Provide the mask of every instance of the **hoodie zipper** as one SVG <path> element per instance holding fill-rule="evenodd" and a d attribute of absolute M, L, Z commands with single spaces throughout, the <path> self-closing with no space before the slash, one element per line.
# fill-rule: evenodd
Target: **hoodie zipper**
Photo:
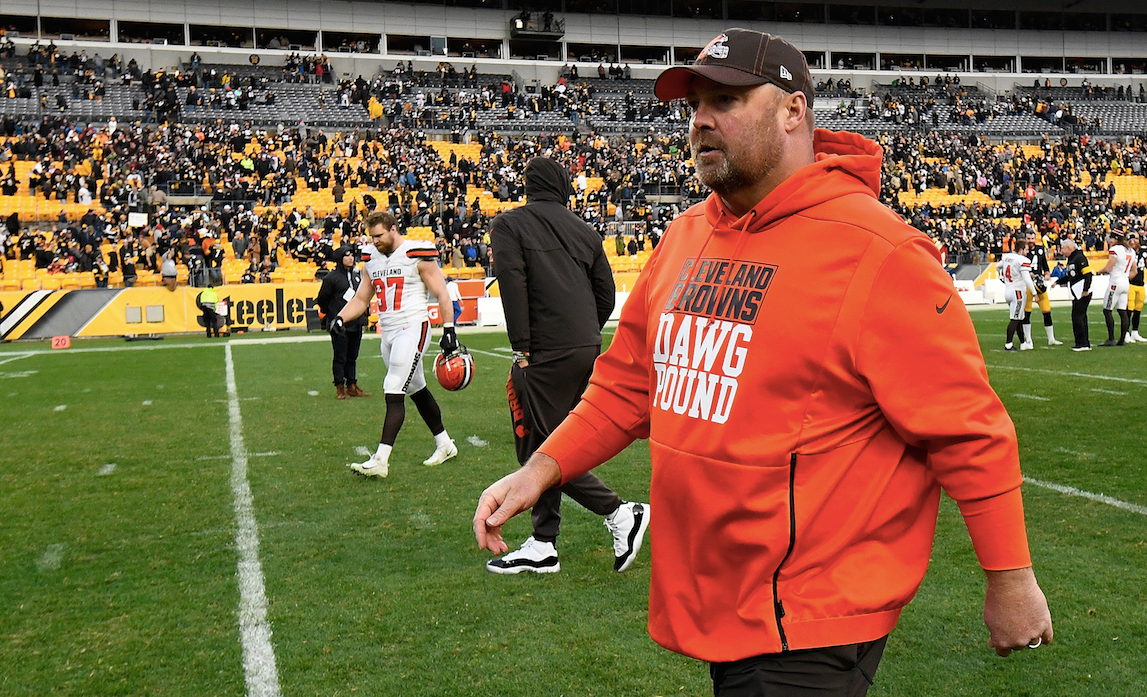
<path fill-rule="evenodd" d="M 777 626 L 780 639 L 782 652 L 788 652 L 789 648 L 786 635 L 781 621 L 785 614 L 783 603 L 778 594 L 778 579 L 781 568 L 792 553 L 795 546 L 796 536 L 795 495 L 795 471 L 797 459 L 797 453 L 792 453 L 790 459 L 790 466 L 788 490 L 790 535 L 788 547 L 784 556 L 774 572 L 772 580 L 772 589 L 774 601 L 774 609 Z"/>

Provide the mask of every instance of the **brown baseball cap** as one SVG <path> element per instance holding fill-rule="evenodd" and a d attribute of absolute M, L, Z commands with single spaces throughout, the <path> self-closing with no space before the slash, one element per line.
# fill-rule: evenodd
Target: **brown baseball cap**
<path fill-rule="evenodd" d="M 695 64 L 688 66 L 674 66 L 662 72 L 655 82 L 654 92 L 658 99 L 666 101 L 685 97 L 692 77 L 699 75 L 720 84 L 732 86 L 752 86 L 770 83 L 789 93 L 800 91 L 805 94 L 809 108 L 813 106 L 814 88 L 804 54 L 792 44 L 782 38 L 765 33 L 739 28 L 731 28 L 724 31 L 701 50 Z"/>

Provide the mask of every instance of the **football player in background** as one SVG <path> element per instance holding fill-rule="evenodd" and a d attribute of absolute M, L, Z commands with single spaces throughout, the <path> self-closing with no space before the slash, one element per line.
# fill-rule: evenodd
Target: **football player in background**
<path fill-rule="evenodd" d="M 1137 265 L 1136 254 L 1123 244 L 1124 232 L 1113 228 L 1109 234 L 1109 243 L 1108 262 L 1100 272 L 1108 275 L 1107 288 L 1104 299 L 1103 312 L 1109 338 L 1100 346 L 1123 346 L 1129 329 L 1130 319 L 1128 309 L 1129 279 Z M 1118 311 L 1120 319 L 1120 330 L 1119 339 L 1115 340 L 1113 310 Z"/>
<path fill-rule="evenodd" d="M 1025 254 L 1028 239 L 1017 236 L 1013 242 L 1013 251 L 1005 253 L 997 264 L 997 269 L 1000 279 L 1005 283 L 1005 294 L 1009 309 L 1009 322 L 1006 336 L 1005 351 L 1018 351 L 1033 348 L 1025 339 L 1024 326 L 1026 307 L 1030 307 L 1030 300 L 1036 293 L 1036 287 L 1031 275 L 1031 261 Z M 1019 338 L 1019 347 L 1014 346 L 1013 338 L 1018 332 Z"/>
<path fill-rule="evenodd" d="M 381 354 L 387 368 L 384 386 L 386 409 L 380 443 L 375 453 L 366 462 L 349 464 L 354 472 L 366 476 L 387 477 L 390 454 L 405 417 L 405 397 L 409 395 L 436 440 L 436 450 L 423 464 L 430 466 L 440 464 L 457 455 L 458 451 L 442 423 L 441 411 L 425 380 L 421 357 L 429 346 L 431 329 L 427 306 L 428 291 L 437 298 L 444 327 L 439 346 L 446 355 L 458 349 L 453 310 L 443 276 L 437 262 L 438 252 L 432 242 L 407 240 L 400 235 L 397 220 L 388 212 L 376 211 L 367 216 L 365 226 L 374 248 L 363 266 L 363 280 L 354 296 L 331 323 L 331 333 L 345 332 L 344 324 L 367 312 L 371 295 L 376 295 L 379 303 L 379 326 L 382 334 Z"/>
<path fill-rule="evenodd" d="M 1038 304 L 1043 316 L 1043 322 L 1049 346 L 1063 345 L 1054 336 L 1053 324 L 1050 301 L 1047 291 L 1047 280 L 1051 274 L 1045 246 L 1037 241 L 1037 234 L 1034 229 L 1029 228 L 1026 233 L 1027 257 L 1031 262 L 1031 274 L 1036 290 L 1034 296 L 1029 296 L 1025 305 L 1024 334 L 1026 338 L 1027 348 L 1034 348 L 1031 321 L 1033 304 Z"/>
<path fill-rule="evenodd" d="M 1126 341 L 1142 343 L 1146 340 L 1138 334 L 1141 312 L 1145 299 L 1144 278 L 1147 267 L 1147 250 L 1141 250 L 1140 233 L 1136 231 L 1127 235 L 1127 243 L 1136 258 L 1136 266 L 1129 280 L 1128 310 L 1130 314 L 1131 331 Z"/>

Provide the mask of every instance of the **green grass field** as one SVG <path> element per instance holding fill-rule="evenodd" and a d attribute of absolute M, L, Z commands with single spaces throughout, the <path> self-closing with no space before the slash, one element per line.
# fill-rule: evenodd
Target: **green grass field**
<path fill-rule="evenodd" d="M 711 695 L 706 665 L 659 649 L 646 634 L 649 551 L 625 575 L 612 572 L 611 538 L 597 517 L 566 500 L 560 574 L 501 577 L 486 573 L 469 527 L 481 489 L 515 466 L 504 387 L 509 364 L 505 335 L 489 333 L 462 337 L 478 353 L 475 383 L 460 394 L 435 390 L 461 455 L 438 468 L 421 466 L 434 442 L 412 407 L 392 457 L 390 478 L 366 481 L 343 466 L 376 445 L 381 424 L 383 367 L 374 341 L 365 341 L 359 381 L 373 398 L 336 402 L 329 381 L 329 343 L 297 340 L 300 334 L 238 338 L 231 343 L 236 386 L 277 677 L 283 695 Z M 159 342 L 83 341 L 65 351 L 49 351 L 44 343 L 0 346 L 0 695 L 247 695 L 239 620 L 240 586 L 224 342 L 174 336 Z M 1025 487 L 1029 534 L 1040 580 L 1051 603 L 1057 643 L 1002 660 L 989 650 L 981 617 L 983 581 L 954 503 L 945 499 L 933 559 L 924 586 L 894 632 L 871 695 L 1140 695 L 1147 692 L 1147 563 L 1145 439 L 1141 407 L 1147 386 L 1147 345 L 1074 353 L 1065 346 L 1047 350 L 1037 326 L 1037 350 L 1014 354 L 1001 351 L 1006 315 L 995 309 L 973 312 L 994 386 L 1017 422 L 1025 476 L 1132 504 L 1131 510 L 1032 484 Z M 597 472 L 626 499 L 648 500 L 649 451 L 639 442 Z M 514 546 L 530 533 L 524 515 L 507 527 Z M 1067 311 L 1056 308 L 1058 337 L 1071 344 Z M 1097 308 L 1091 336 L 1104 338 Z"/>

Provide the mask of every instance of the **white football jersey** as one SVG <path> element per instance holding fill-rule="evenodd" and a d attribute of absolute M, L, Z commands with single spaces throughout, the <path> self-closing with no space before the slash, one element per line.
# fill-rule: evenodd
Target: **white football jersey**
<path fill-rule="evenodd" d="M 1131 275 L 1134 275 L 1134 271 L 1136 267 L 1136 260 L 1134 252 L 1129 248 L 1119 244 L 1112 246 L 1109 250 L 1109 258 L 1115 258 L 1115 264 L 1110 273 L 1110 281 L 1114 282 L 1122 280 L 1128 280 Z"/>
<path fill-rule="evenodd" d="M 432 242 L 405 240 L 389 255 L 384 255 L 373 246 L 369 248 L 370 257 L 365 263 L 365 275 L 372 285 L 379 304 L 379 326 L 385 331 L 428 321 L 428 291 L 418 271 L 418 263 L 424 261 L 436 261 L 438 253 Z"/>
<path fill-rule="evenodd" d="M 1030 259 L 1015 252 L 1006 252 L 997 265 L 1000 278 L 1008 290 L 1028 289 L 1032 284 L 1030 277 L 1031 263 Z"/>

